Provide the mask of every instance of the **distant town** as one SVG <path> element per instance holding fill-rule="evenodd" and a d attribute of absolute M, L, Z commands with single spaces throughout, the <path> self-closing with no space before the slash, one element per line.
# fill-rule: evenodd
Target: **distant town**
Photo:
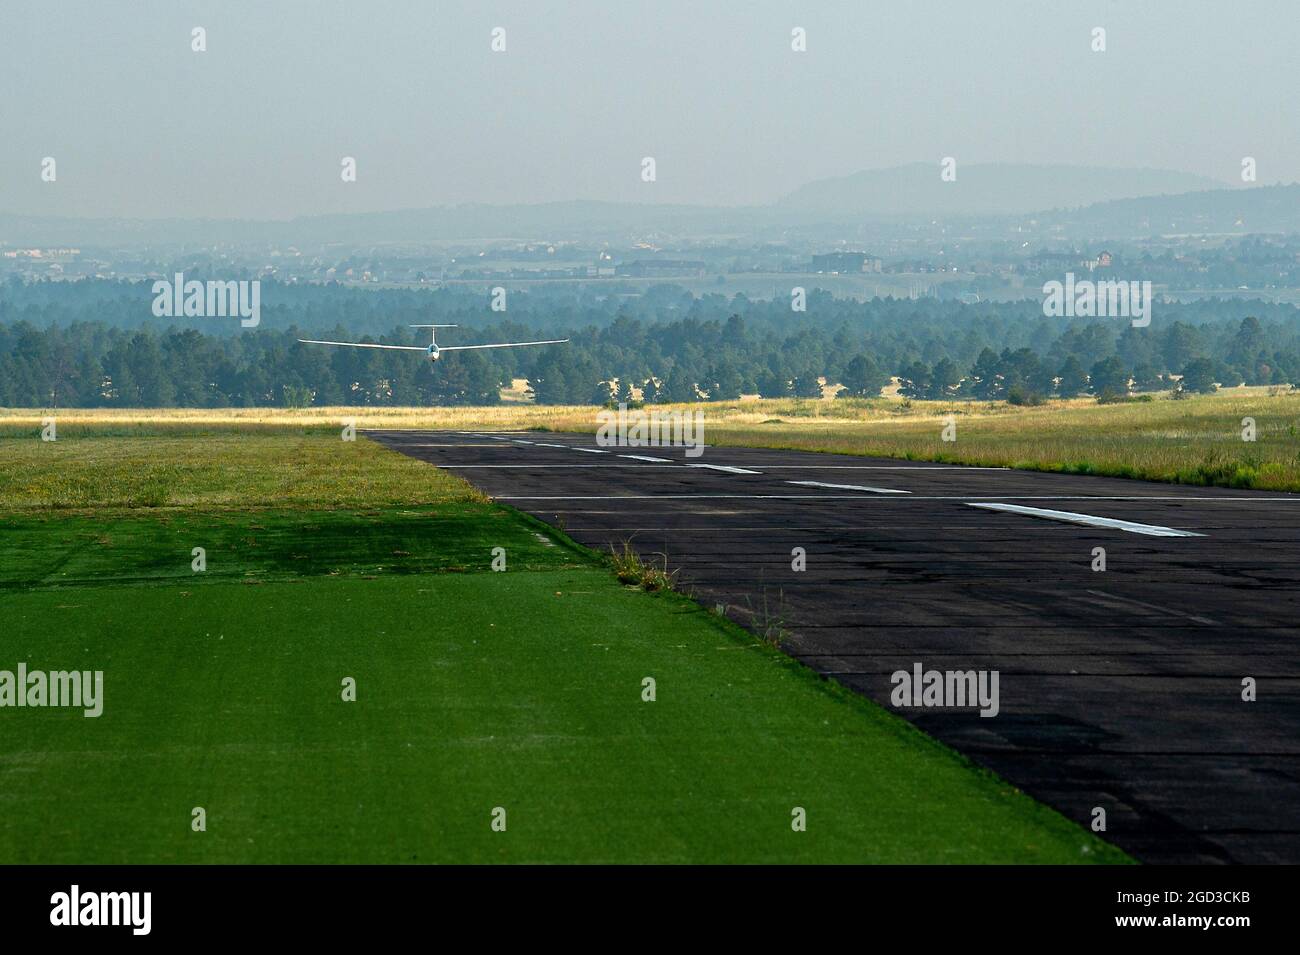
<path fill-rule="evenodd" d="M 894 237 L 875 247 L 827 247 L 830 243 L 632 242 L 623 245 L 559 242 L 437 243 L 425 247 L 307 248 L 294 245 L 136 248 L 84 246 L 23 246 L 0 244 L 0 279 L 15 277 L 23 281 L 97 279 L 157 279 L 181 270 L 196 275 L 274 279 L 287 284 L 308 283 L 395 287 L 596 284 L 631 296 L 653 283 L 674 282 L 699 293 L 711 290 L 765 297 L 788 295 L 790 286 L 822 287 L 848 298 L 929 297 L 967 301 L 1012 300 L 1039 296 L 1042 284 L 1071 271 L 1123 277 L 1136 274 L 1155 283 L 1162 294 L 1186 297 L 1247 294 L 1272 300 L 1296 301 L 1300 282 L 1300 236 L 1167 237 L 1103 243 L 936 240 Z"/>

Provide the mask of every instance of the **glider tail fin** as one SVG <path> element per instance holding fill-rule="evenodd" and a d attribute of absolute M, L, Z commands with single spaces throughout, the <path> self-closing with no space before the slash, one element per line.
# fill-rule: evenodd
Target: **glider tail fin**
<path fill-rule="evenodd" d="M 407 326 L 414 328 L 426 328 L 431 329 L 431 344 L 436 345 L 436 329 L 440 328 L 459 327 L 454 324 L 414 324 Z"/>

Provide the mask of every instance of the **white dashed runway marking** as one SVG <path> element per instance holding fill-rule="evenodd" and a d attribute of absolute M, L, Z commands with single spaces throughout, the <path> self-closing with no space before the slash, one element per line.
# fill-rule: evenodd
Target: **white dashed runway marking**
<path fill-rule="evenodd" d="M 904 490 L 866 486 L 829 483 L 814 481 L 786 481 L 790 484 L 841 490 L 854 490 L 882 494 L 910 494 L 911 492 Z"/>
<path fill-rule="evenodd" d="M 1158 537 L 1201 537 L 1206 535 L 1158 525 L 1153 525 L 1071 512 L 1009 504 L 967 502 L 968 506 L 1084 525 L 1122 530 L 1127 532 Z"/>
<path fill-rule="evenodd" d="M 763 473 L 761 472 L 734 466 L 694 463 L 688 463 L 687 467 L 709 469 L 728 473 L 756 475 Z"/>

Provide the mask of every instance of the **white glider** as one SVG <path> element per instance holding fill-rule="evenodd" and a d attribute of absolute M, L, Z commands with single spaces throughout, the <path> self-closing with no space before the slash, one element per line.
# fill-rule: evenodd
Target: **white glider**
<path fill-rule="evenodd" d="M 431 344 L 427 346 L 409 346 L 368 343 L 342 342 L 298 339 L 300 343 L 321 344 L 337 346 L 425 352 L 430 362 L 438 360 L 443 352 L 512 347 L 567 343 L 569 339 L 526 342 L 484 344 L 461 346 L 437 346 L 436 341 L 436 332 L 431 332 Z M 408 326 L 414 328 L 450 328 L 459 326 L 442 324 L 434 325 L 419 324 Z"/>

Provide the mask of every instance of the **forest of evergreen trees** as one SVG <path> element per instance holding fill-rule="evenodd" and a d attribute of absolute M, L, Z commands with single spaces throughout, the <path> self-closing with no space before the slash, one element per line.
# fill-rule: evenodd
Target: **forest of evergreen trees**
<path fill-rule="evenodd" d="M 262 325 L 245 330 L 229 319 L 158 319 L 151 316 L 148 283 L 91 281 L 0 284 L 0 407 L 171 407 L 492 404 L 513 378 L 525 378 L 541 404 L 600 403 L 642 388 L 648 401 L 726 400 L 742 394 L 820 396 L 819 378 L 844 385 L 844 395 L 873 396 L 895 375 L 909 397 L 1036 400 L 1054 395 L 1103 394 L 1168 387 L 1175 375 L 1192 391 L 1237 384 L 1288 384 L 1300 381 L 1300 309 L 1263 302 L 1158 303 L 1151 326 L 1138 329 L 1119 319 L 1066 320 L 1045 318 L 1037 301 L 971 305 L 933 300 L 841 300 L 813 291 L 806 312 L 792 313 L 787 302 L 693 295 L 668 285 L 639 295 L 511 293 L 508 313 L 493 313 L 484 296 L 468 291 L 382 290 L 264 284 Z M 447 355 L 432 368 L 419 354 L 298 344 L 298 336 L 426 345 L 425 333 L 405 326 L 430 320 L 461 325 L 440 335 L 441 344 L 570 336 L 571 344 Z"/>

